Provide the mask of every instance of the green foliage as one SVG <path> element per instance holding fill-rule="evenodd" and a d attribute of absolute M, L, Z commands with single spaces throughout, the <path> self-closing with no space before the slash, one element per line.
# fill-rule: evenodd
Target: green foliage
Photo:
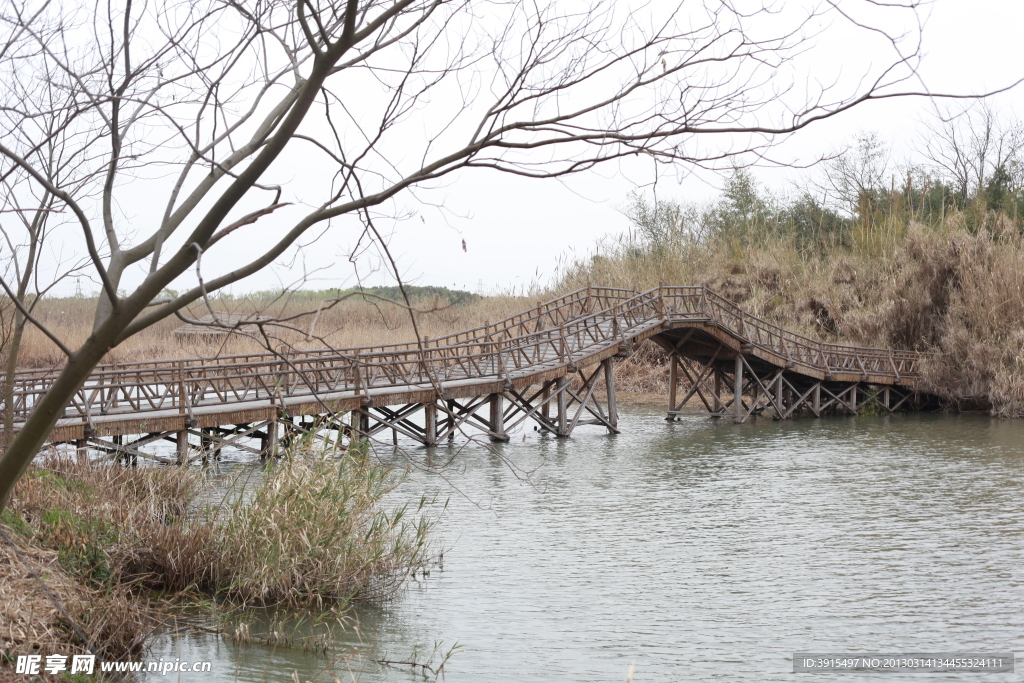
<path fill-rule="evenodd" d="M 20 535 L 27 535 L 31 534 L 31 527 L 14 511 L 10 509 L 5 509 L 0 514 L 0 524 L 1 524 L 13 530 Z"/>
<path fill-rule="evenodd" d="M 411 301 L 424 300 L 433 300 L 450 305 L 462 305 L 479 300 L 481 296 L 462 290 L 452 290 L 445 287 L 405 285 L 404 289 Z M 400 288 L 396 286 L 380 287 L 356 288 L 348 290 L 342 293 L 362 293 L 367 300 L 377 300 L 383 298 L 404 303 L 404 299 Z"/>
<path fill-rule="evenodd" d="M 739 247 L 782 238 L 792 238 L 800 248 L 819 251 L 850 243 L 852 220 L 842 216 L 834 209 L 824 205 L 807 192 L 791 200 L 775 196 L 758 185 L 748 170 L 737 168 L 731 174 L 719 199 L 706 207 L 663 199 L 652 201 L 637 193 L 631 194 L 626 212 L 632 226 L 630 246 L 625 255 L 639 262 L 654 254 L 660 255 L 684 245 L 695 246 L 716 243 L 734 244 Z M 595 254 L 595 262 L 604 257 Z"/>
<path fill-rule="evenodd" d="M 1024 231 L 1024 172 L 1017 161 L 996 166 L 984 184 L 965 194 L 964 186 L 923 166 L 913 166 L 899 171 L 900 182 L 890 166 L 888 150 L 874 133 L 859 136 L 851 147 L 822 167 L 819 179 L 808 178 L 793 197 L 777 195 L 758 185 L 750 171 L 739 167 L 731 172 L 718 199 L 704 207 L 660 198 L 653 201 L 636 192 L 630 195 L 625 212 L 632 225 L 629 242 L 622 255 L 640 264 L 653 255 L 664 255 L 673 249 L 727 245 L 734 255 L 751 246 L 789 240 L 804 253 L 828 254 L 838 249 L 870 256 L 891 253 L 901 242 L 911 224 L 921 224 L 940 231 L 948 215 L 958 213 L 970 233 L 986 230 L 994 211 L 1011 219 L 1018 232 Z M 596 255 L 592 266 L 602 265 Z"/>
<path fill-rule="evenodd" d="M 405 304 L 401 288 L 397 286 L 380 286 L 376 287 L 357 287 L 344 289 L 302 290 L 285 293 L 278 291 L 257 292 L 239 297 L 234 297 L 224 294 L 218 295 L 225 299 L 242 298 L 257 300 L 263 299 L 270 300 L 285 296 L 292 300 L 308 300 L 314 302 L 329 299 L 347 297 L 352 299 L 378 302 L 385 299 Z M 411 301 L 433 301 L 446 305 L 462 305 L 479 300 L 482 296 L 461 290 L 453 290 L 445 287 L 404 285 L 405 291 Z"/>
<path fill-rule="evenodd" d="M 889 413 L 882 404 L 879 398 L 880 392 L 877 390 L 869 390 L 863 401 L 858 405 L 857 414 L 858 417 L 871 417 L 884 416 Z"/>
<path fill-rule="evenodd" d="M 106 550 L 115 544 L 119 537 L 116 527 L 109 521 L 85 516 L 60 507 L 44 510 L 41 516 L 41 526 L 39 533 L 44 543 L 58 551 L 58 560 L 62 567 L 71 574 L 93 584 L 101 585 L 113 578 L 113 572 L 108 564 Z"/>

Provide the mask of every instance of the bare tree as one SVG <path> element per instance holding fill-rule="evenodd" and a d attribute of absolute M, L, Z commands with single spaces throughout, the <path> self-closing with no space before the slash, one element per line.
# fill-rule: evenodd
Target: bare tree
<path fill-rule="evenodd" d="M 37 182 L 24 166 L 10 165 L 0 175 L 0 243 L 3 255 L 0 282 L 4 294 L 0 314 L 0 354 L 4 359 L 3 380 L 0 384 L 0 405 L 3 409 L 0 448 L 6 448 L 14 433 L 14 414 L 13 405 L 15 374 L 28 321 L 44 296 L 54 287 L 85 265 L 81 259 L 48 249 L 51 235 L 59 233 L 67 221 L 58 207 L 57 197 L 47 186 L 59 186 L 77 195 L 88 185 L 91 164 L 86 163 L 87 150 L 69 132 L 69 125 L 74 116 L 74 92 L 53 88 L 41 92 L 39 103 L 44 105 L 32 117 L 15 116 L 20 125 L 8 129 L 6 141 L 21 148 L 27 165 L 44 179 L 44 183 Z M 28 101 L 31 95 L 25 89 L 39 85 L 12 73 L 8 86 L 8 104 Z M 49 272 L 40 273 L 43 258 L 47 256 Z M 13 39 L 0 54 L 17 47 Z M 48 79 L 54 76 L 52 72 L 43 75 Z"/>
<path fill-rule="evenodd" d="M 942 109 L 937 112 L 935 129 L 929 132 L 920 142 L 921 152 L 936 172 L 950 183 L 957 193 L 959 201 L 965 203 L 973 196 L 985 191 L 993 177 L 998 173 L 1012 173 L 1019 169 L 1024 159 L 1024 122 L 1002 118 L 989 102 L 982 101 L 958 110 Z"/>
<path fill-rule="evenodd" d="M 395 199 L 459 171 L 485 169 L 549 179 L 640 154 L 664 164 L 716 164 L 869 100 L 897 96 L 897 87 L 914 75 L 919 43 L 884 33 L 877 22 L 916 25 L 917 1 L 827 0 L 801 9 L 734 0 L 683 3 L 659 17 L 654 10 L 611 1 L 474 3 L 468 0 L 166 0 L 75 5 L 73 0 L 10 0 L 0 11 L 0 127 L 35 133 L 0 139 L 0 173 L 20 175 L 31 182 L 52 210 L 73 221 L 101 292 L 90 337 L 75 349 L 53 336 L 68 360 L 0 459 L 0 506 L 88 374 L 112 347 L 210 293 L 259 272 L 315 233 L 356 218 L 371 233 L 376 212 L 396 211 Z M 799 74 L 794 60 L 832 19 L 883 40 L 890 52 L 885 68 L 866 67 L 861 82 L 845 90 Z M 275 238 L 251 260 L 236 266 L 229 258 L 259 221 L 273 222 Z M 53 178 L 40 166 L 36 154 L 60 135 L 75 172 Z M 196 283 L 168 301 L 160 293 L 186 276 Z M 47 115 L 63 122 L 56 131 L 33 125 Z M 325 171 L 288 182 L 308 168 Z"/>
<path fill-rule="evenodd" d="M 875 132 L 864 132 L 857 135 L 848 147 L 833 154 L 824 167 L 823 180 L 818 183 L 818 189 L 823 192 L 847 215 L 868 218 L 887 186 L 891 165 L 891 151 Z"/>

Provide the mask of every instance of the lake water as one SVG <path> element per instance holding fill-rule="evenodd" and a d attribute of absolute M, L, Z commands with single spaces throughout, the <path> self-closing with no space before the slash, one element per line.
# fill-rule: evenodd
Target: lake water
<path fill-rule="evenodd" d="M 969 416 L 922 415 L 758 421 L 741 425 L 701 417 L 668 424 L 654 408 L 622 408 L 621 435 L 609 436 L 596 428 L 581 428 L 568 440 L 520 432 L 510 444 L 435 449 L 433 458 L 455 458 L 445 477 L 415 473 L 401 490 L 410 497 L 437 492 L 451 500 L 439 526 L 444 562 L 390 604 L 357 611 L 358 626 L 327 657 L 282 647 L 242 645 L 211 635 L 164 637 L 154 646 L 154 658 L 213 661 L 204 681 L 286 681 L 297 680 L 422 681 L 408 666 L 379 666 L 372 659 L 428 661 L 435 644 L 462 646 L 446 665 L 444 681 L 622 682 L 633 665 L 633 681 L 891 681 L 908 679 L 1010 681 L 1024 680 L 1024 660 L 1015 674 L 792 673 L 793 652 L 1024 652 L 1024 423 Z"/>

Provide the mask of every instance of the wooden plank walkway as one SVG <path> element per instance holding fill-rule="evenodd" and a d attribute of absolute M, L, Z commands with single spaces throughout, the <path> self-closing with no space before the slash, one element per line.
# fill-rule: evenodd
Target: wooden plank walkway
<path fill-rule="evenodd" d="M 367 434 L 381 427 L 413 435 L 429 445 L 439 438 L 430 416 L 440 406 L 442 423 L 475 423 L 494 438 L 503 438 L 509 418 L 525 415 L 557 434 L 566 435 L 581 422 L 577 413 L 570 426 L 566 403 L 590 412 L 597 422 L 615 431 L 614 390 L 609 368 L 613 358 L 627 355 L 635 344 L 650 337 L 670 353 L 672 376 L 669 418 L 686 413 L 686 402 L 700 398 L 712 415 L 732 415 L 738 422 L 765 412 L 781 419 L 806 410 L 818 415 L 835 409 L 856 411 L 858 392 L 884 393 L 884 406 L 890 408 L 890 391 L 904 408 L 917 393 L 919 355 L 915 352 L 830 344 L 804 337 L 752 316 L 705 287 L 662 286 L 645 292 L 588 286 L 497 323 L 422 342 L 347 349 L 329 349 L 282 355 L 267 353 L 206 359 L 156 361 L 99 365 L 66 409 L 50 438 L 51 443 L 133 435 L 186 440 L 189 430 L 219 444 L 246 424 L 272 450 L 277 439 L 277 421 L 284 416 L 333 416 L 359 413 L 346 428 L 330 421 L 330 429 Z M 55 375 L 44 370 L 17 373 L 13 406 L 16 424 L 22 424 Z M 491 402 L 491 417 L 479 420 L 473 402 L 484 396 Z M 425 413 L 423 427 L 399 413 L 411 406 Z M 598 364 L 606 368 L 605 389 L 595 393 L 599 374 L 584 371 Z M 597 394 L 607 394 L 608 410 L 594 406 Z M 532 387 L 542 387 L 540 396 L 531 398 L 524 394 Z M 677 384 L 686 382 L 681 403 Z M 582 378 L 574 385 L 567 378 L 576 374 Z M 562 411 L 552 418 L 548 407 Z"/>

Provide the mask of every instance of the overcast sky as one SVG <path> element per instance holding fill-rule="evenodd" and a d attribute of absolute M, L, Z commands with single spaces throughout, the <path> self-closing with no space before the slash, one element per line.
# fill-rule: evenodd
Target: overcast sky
<path fill-rule="evenodd" d="M 682 201 L 702 201 L 713 196 L 723 177 L 681 166 L 662 170 L 657 178 L 650 162 L 639 158 L 626 165 L 608 165 L 565 181 L 535 180 L 475 169 L 446 177 L 442 185 L 428 191 L 404 195 L 394 210 L 410 212 L 405 220 L 380 222 L 391 233 L 390 246 L 406 281 L 486 292 L 505 291 L 550 282 L 559 261 L 588 254 L 602 236 L 624 232 L 628 224 L 620 212 L 630 192 L 637 189 Z M 931 92 L 974 94 L 1000 88 L 1024 77 L 1024 60 L 1020 59 L 1019 32 L 1024 23 L 1024 3 L 1012 0 L 934 0 L 921 13 L 927 19 L 920 76 Z M 775 159 L 803 164 L 840 147 L 860 131 L 876 131 L 894 147 L 897 157 L 909 151 L 907 144 L 923 131 L 934 113 L 934 103 L 923 97 L 870 103 L 805 129 L 772 151 Z M 305 288 L 349 287 L 356 281 L 348 256 L 354 243 L 355 226 L 340 224 L 292 259 L 231 288 L 234 293 L 275 288 L 305 278 Z M 883 66 L 891 61 L 892 54 L 875 54 L 864 32 L 846 26 L 825 32 L 808 58 L 798 64 L 801 78 L 822 82 L 859 77 L 867 65 Z M 251 257 L 273 237 L 280 214 L 263 220 L 232 247 L 235 258 Z M 788 169 L 758 168 L 754 173 L 768 188 L 784 189 L 800 174 Z M 993 99 L 993 105 L 1002 113 L 1024 115 L 1024 86 Z M 366 284 L 382 284 L 389 280 L 364 258 L 359 268 Z M 147 198 L 140 190 L 138 211 L 125 204 L 126 219 L 143 212 Z M 297 163 L 293 183 L 303 184 L 302 174 L 312 172 Z M 97 291 L 97 284 L 81 283 L 84 291 Z M 74 291 L 74 282 L 62 289 Z"/>
<path fill-rule="evenodd" d="M 649 183 L 653 176 L 648 164 L 628 169 L 609 166 L 564 182 L 526 180 L 508 175 L 468 173 L 451 182 L 442 195 L 447 208 L 465 217 L 445 220 L 435 211 L 422 206 L 422 216 L 397 224 L 392 245 L 407 275 L 419 283 L 475 290 L 481 285 L 486 290 L 525 286 L 535 279 L 547 281 L 560 259 L 572 254 L 586 254 L 601 236 L 624 231 L 628 225 L 619 210 L 638 183 Z M 1024 77 L 1019 32 L 1024 23 L 1024 3 L 1011 0 L 935 0 L 926 10 L 925 57 L 921 73 L 932 92 L 975 93 L 998 88 Z M 934 105 L 924 98 L 910 100 L 869 103 L 837 118 L 806 129 L 778 149 L 775 157 L 805 162 L 835 148 L 860 131 L 877 131 L 901 154 L 934 113 Z M 704 173 L 683 178 L 663 177 L 657 184 L 658 195 L 683 200 L 699 200 L 711 197 L 722 178 Z M 1024 115 L 1024 86 L 992 100 L 1000 111 Z M 782 189 L 799 174 L 794 171 L 759 169 L 754 172 L 767 186 Z M 832 53 L 832 58 L 840 63 L 844 55 Z M 464 238 L 468 251 L 461 251 Z"/>

